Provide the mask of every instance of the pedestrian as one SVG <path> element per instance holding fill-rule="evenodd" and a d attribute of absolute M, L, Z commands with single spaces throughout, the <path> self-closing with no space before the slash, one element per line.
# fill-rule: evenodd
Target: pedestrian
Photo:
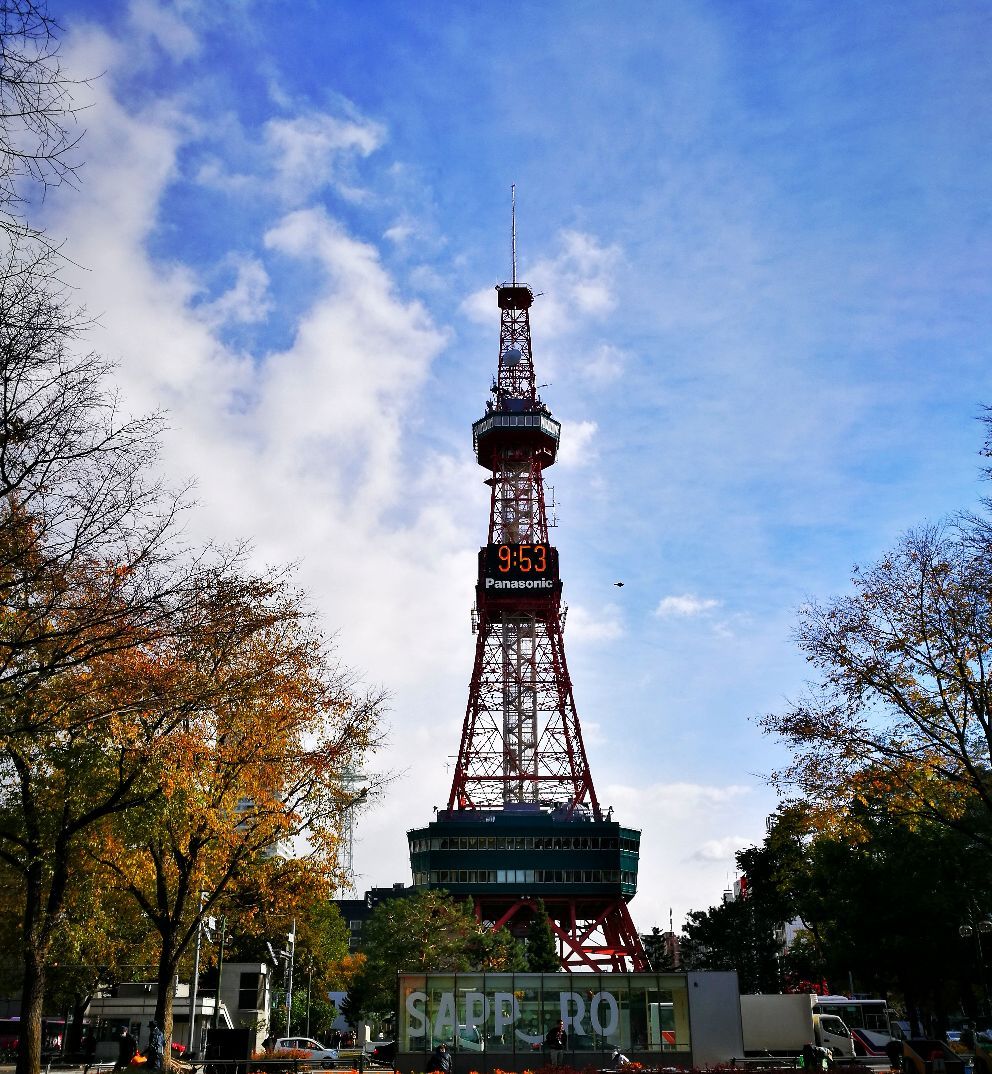
<path fill-rule="evenodd" d="M 818 1061 L 818 1056 L 817 1051 L 812 1042 L 807 1042 L 802 1049 L 802 1061 L 804 1069 L 808 1071 L 812 1071 L 819 1070 L 820 1065 Z"/>
<path fill-rule="evenodd" d="M 88 1074 L 89 1069 L 95 1063 L 96 1045 L 96 1039 L 94 1031 L 92 1029 L 84 1035 L 81 1043 L 82 1049 L 83 1065 L 83 1074 Z"/>
<path fill-rule="evenodd" d="M 137 1042 L 125 1025 L 120 1031 L 120 1035 L 118 1039 L 118 1057 L 114 1067 L 114 1072 L 126 1070 L 130 1065 L 137 1053 Z"/>
<path fill-rule="evenodd" d="M 451 1054 L 448 1050 L 446 1043 L 442 1041 L 435 1048 L 431 1055 L 427 1070 L 429 1074 L 432 1072 L 438 1072 L 438 1074 L 451 1074 L 452 1068 L 452 1058 Z"/>
<path fill-rule="evenodd" d="M 277 1040 L 274 1034 L 270 1034 L 262 1041 L 262 1047 L 263 1051 L 270 1053 L 274 1050 Z"/>
<path fill-rule="evenodd" d="M 612 1056 L 614 1069 L 618 1070 L 630 1064 L 630 1060 L 621 1051 L 619 1047 L 615 1047 Z"/>
<path fill-rule="evenodd" d="M 559 1020 L 548 1032 L 544 1041 L 544 1047 L 549 1052 L 551 1065 L 558 1067 L 563 1066 L 565 1053 L 568 1044 L 568 1040 L 563 1020 Z"/>
<path fill-rule="evenodd" d="M 903 1047 L 902 1041 L 896 1038 L 892 1038 L 885 1044 L 885 1050 L 889 1061 L 890 1067 L 894 1072 L 898 1072 L 902 1071 Z"/>
<path fill-rule="evenodd" d="M 163 1031 L 154 1019 L 148 1022 L 149 1034 L 149 1042 L 144 1054 L 148 1061 L 149 1069 L 160 1071 L 164 1070 L 164 1062 L 165 1040 Z"/>

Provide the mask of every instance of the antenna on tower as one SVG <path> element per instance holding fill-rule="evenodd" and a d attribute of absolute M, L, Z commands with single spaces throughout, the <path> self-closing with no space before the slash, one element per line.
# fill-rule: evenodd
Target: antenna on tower
<path fill-rule="evenodd" d="M 511 184 L 511 249 L 512 271 L 512 283 L 516 285 L 516 238 L 515 215 L 515 184 Z"/>

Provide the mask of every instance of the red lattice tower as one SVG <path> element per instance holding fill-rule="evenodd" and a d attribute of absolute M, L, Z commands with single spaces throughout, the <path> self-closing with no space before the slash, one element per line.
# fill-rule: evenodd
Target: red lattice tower
<path fill-rule="evenodd" d="M 649 966 L 626 905 L 635 890 L 640 833 L 603 814 L 593 784 L 565 658 L 558 553 L 549 540 L 543 471 L 556 460 L 561 427 L 537 394 L 528 314 L 534 297 L 529 286 L 514 281 L 496 288 L 501 317 L 499 367 L 485 415 L 472 426 L 478 462 L 490 472 L 490 515 L 487 546 L 480 549 L 476 607 L 472 618 L 477 640 L 469 697 L 447 809 L 428 828 L 408 832 L 415 887 L 438 887 L 472 899 L 478 920 L 523 933 L 540 898 L 556 932 L 562 966 L 567 969 L 642 970 Z"/>
<path fill-rule="evenodd" d="M 522 802 L 567 809 L 569 813 L 585 803 L 599 820 L 600 812 L 583 741 L 564 652 L 561 594 L 556 550 L 550 545 L 543 470 L 555 461 L 561 427 L 537 395 L 528 312 L 534 297 L 528 285 L 514 284 L 498 287 L 501 321 L 499 367 L 485 417 L 472 426 L 478 462 L 492 472 L 488 545 L 480 551 L 480 571 L 477 595 L 477 644 L 469 698 L 448 808 L 488 808 Z M 499 587 L 503 583 L 518 583 L 520 588 Z"/>

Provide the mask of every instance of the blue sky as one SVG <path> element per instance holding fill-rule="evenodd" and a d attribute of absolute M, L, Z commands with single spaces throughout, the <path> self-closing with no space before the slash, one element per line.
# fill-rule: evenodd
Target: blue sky
<path fill-rule="evenodd" d="M 72 281 L 98 322 L 87 342 L 116 362 L 126 405 L 170 411 L 164 466 L 198 482 L 192 532 L 222 540 L 252 539 L 260 562 L 295 561 L 349 665 L 391 691 L 390 738 L 375 763 L 400 774 L 379 807 L 361 820 L 356 858 L 360 886 L 410 878 L 404 834 L 446 799 L 470 674 L 474 552 L 486 536 L 487 496 L 471 452 L 470 422 L 481 414 L 499 350 L 493 285 L 509 275 L 509 184 L 517 183 L 520 273 L 540 294 L 531 316 L 542 395 L 563 423 L 563 456 L 552 472 L 568 618 L 566 645 L 599 798 L 642 832 L 641 890 L 631 909 L 642 929 L 715 902 L 733 877 L 733 851 L 759 838 L 775 799 L 762 778 L 782 757 L 752 721 L 801 694 L 806 671 L 790 637 L 799 603 L 845 590 L 854 563 L 871 561 L 911 526 L 975 504 L 981 495 L 979 407 L 992 399 L 989 367 L 992 152 L 992 9 L 981 3 L 406 3 L 51 0 L 64 28 L 65 63 L 78 78 L 100 75 L 82 90 L 85 166 L 77 189 L 53 192 L 43 218 L 81 268 Z"/>

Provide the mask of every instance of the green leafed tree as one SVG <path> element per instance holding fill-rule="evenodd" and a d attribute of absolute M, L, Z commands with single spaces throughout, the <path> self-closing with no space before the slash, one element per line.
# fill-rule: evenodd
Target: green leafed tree
<path fill-rule="evenodd" d="M 737 971 L 741 992 L 780 992 L 779 944 L 775 937 L 776 922 L 770 920 L 753 900 L 744 898 L 727 901 L 703 911 L 693 911 L 687 917 L 681 941 L 681 961 L 685 970 L 732 970 Z"/>
<path fill-rule="evenodd" d="M 655 925 L 650 932 L 641 936 L 645 951 L 652 969 L 656 972 L 668 972 L 678 969 L 669 944 L 666 941 L 666 935 Z"/>
<path fill-rule="evenodd" d="M 404 898 L 390 899 L 380 904 L 364 927 L 362 937 L 366 960 L 349 990 L 344 1015 L 352 1025 L 364 1018 L 388 1016 L 395 1008 L 396 973 L 461 972 L 477 971 L 498 972 L 522 971 L 527 962 L 522 945 L 505 928 L 492 932 L 475 920 L 468 903 L 452 899 L 445 891 L 425 890 Z"/>
<path fill-rule="evenodd" d="M 561 968 L 561 962 L 555 937 L 549 918 L 542 900 L 538 900 L 535 912 L 527 930 L 526 941 L 527 972 L 558 972 Z"/>

